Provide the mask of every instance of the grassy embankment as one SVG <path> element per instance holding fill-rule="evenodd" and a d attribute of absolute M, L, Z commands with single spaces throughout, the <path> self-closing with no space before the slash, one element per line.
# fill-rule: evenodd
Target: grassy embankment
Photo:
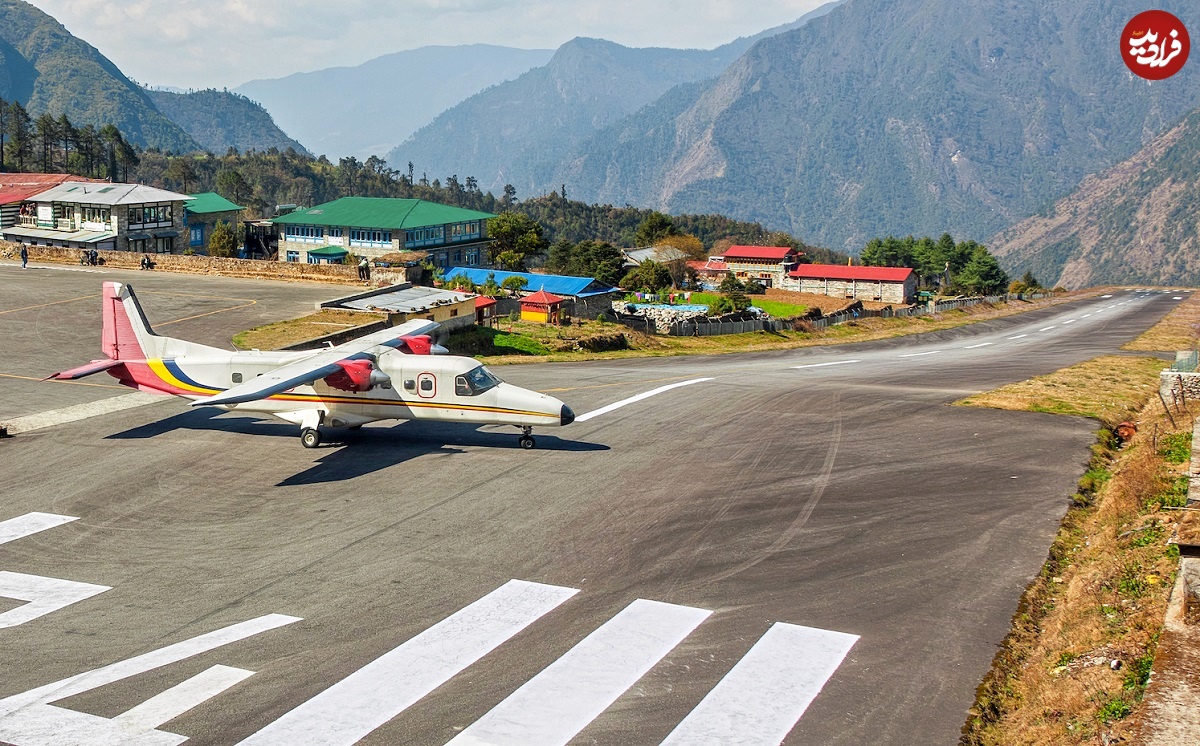
<path fill-rule="evenodd" d="M 323 309 L 317 313 L 295 319 L 272 323 L 241 332 L 235 335 L 232 340 L 235 347 L 245 350 L 250 349 L 273 350 L 330 334 L 357 326 L 366 325 L 384 318 L 383 314 L 377 314 Z"/>
<path fill-rule="evenodd" d="M 1157 395 L 1159 372 L 1167 365 L 1159 358 L 1108 356 L 963 400 L 957 404 L 1086 416 L 1100 421 L 1099 438 L 1041 572 L 1025 591 L 1010 631 L 982 685 L 963 734 L 964 744 L 1106 744 L 1128 739 L 1148 677 L 1178 561 L 1178 548 L 1167 543 L 1187 497 L 1192 423 L 1200 408 L 1164 410 Z M 1200 297 L 1192 297 L 1126 349 L 1167 351 L 1196 345 Z M 1123 447 L 1113 433 L 1117 423 L 1133 419 L 1139 430 Z"/>

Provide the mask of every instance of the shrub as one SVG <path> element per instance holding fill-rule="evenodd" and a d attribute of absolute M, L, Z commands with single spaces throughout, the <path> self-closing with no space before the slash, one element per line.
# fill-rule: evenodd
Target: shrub
<path fill-rule="evenodd" d="M 1183 464 L 1191 459 L 1191 450 L 1192 432 L 1183 432 L 1168 435 L 1162 438 L 1158 452 L 1169 464 Z"/>

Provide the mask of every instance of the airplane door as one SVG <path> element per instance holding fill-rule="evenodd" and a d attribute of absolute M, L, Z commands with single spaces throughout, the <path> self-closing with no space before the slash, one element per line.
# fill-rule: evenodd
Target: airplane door
<path fill-rule="evenodd" d="M 417 394 L 422 398 L 431 399 L 437 396 L 437 382 L 435 376 L 427 372 L 423 372 L 417 378 Z"/>

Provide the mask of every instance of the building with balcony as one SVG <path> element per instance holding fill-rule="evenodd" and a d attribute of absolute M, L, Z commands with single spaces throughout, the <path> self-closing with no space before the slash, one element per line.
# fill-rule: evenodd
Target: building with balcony
<path fill-rule="evenodd" d="M 31 196 L 20 204 L 15 225 L 2 228 L 3 239 L 28 244 L 71 248 L 162 253 L 182 253 L 185 244 L 181 238 L 184 221 L 184 203 L 190 196 L 141 185 L 99 182 L 67 181 Z"/>
<path fill-rule="evenodd" d="M 349 253 L 372 260 L 394 252 L 425 251 L 433 265 L 445 268 L 456 266 L 477 267 L 487 263 L 487 220 L 497 216 L 489 213 L 442 205 L 417 199 L 347 197 L 273 218 L 271 222 L 279 228 L 279 260 L 288 262 L 341 263 Z"/>
<path fill-rule="evenodd" d="M 796 266 L 802 253 L 789 247 L 745 246 L 731 246 L 720 259 L 724 261 L 728 271 L 742 281 L 755 281 L 766 287 L 779 287 L 784 284 L 788 275 Z"/>
<path fill-rule="evenodd" d="M 244 208 L 213 192 L 193 195 L 185 204 L 184 224 L 187 238 L 187 248 L 199 253 L 209 254 L 209 242 L 213 230 L 218 222 L 226 223 L 235 232 Z"/>
<path fill-rule="evenodd" d="M 38 194 L 67 181 L 79 181 L 83 179 L 67 174 L 10 173 L 0 173 L 0 229 L 16 225 L 21 214 L 23 203 Z"/>

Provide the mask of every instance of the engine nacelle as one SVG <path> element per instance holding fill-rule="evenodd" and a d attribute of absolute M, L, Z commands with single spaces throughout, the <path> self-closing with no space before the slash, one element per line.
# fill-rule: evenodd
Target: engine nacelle
<path fill-rule="evenodd" d="M 433 341 L 429 335 L 404 335 L 399 338 L 404 341 L 406 350 L 409 354 L 424 355 L 428 355 L 432 353 Z"/>
<path fill-rule="evenodd" d="M 344 360 L 336 363 L 343 370 L 325 377 L 324 381 L 332 388 L 345 391 L 356 392 L 366 392 L 382 384 L 390 383 L 390 378 L 384 373 L 376 368 L 373 361 L 368 359 L 359 360 Z"/>

